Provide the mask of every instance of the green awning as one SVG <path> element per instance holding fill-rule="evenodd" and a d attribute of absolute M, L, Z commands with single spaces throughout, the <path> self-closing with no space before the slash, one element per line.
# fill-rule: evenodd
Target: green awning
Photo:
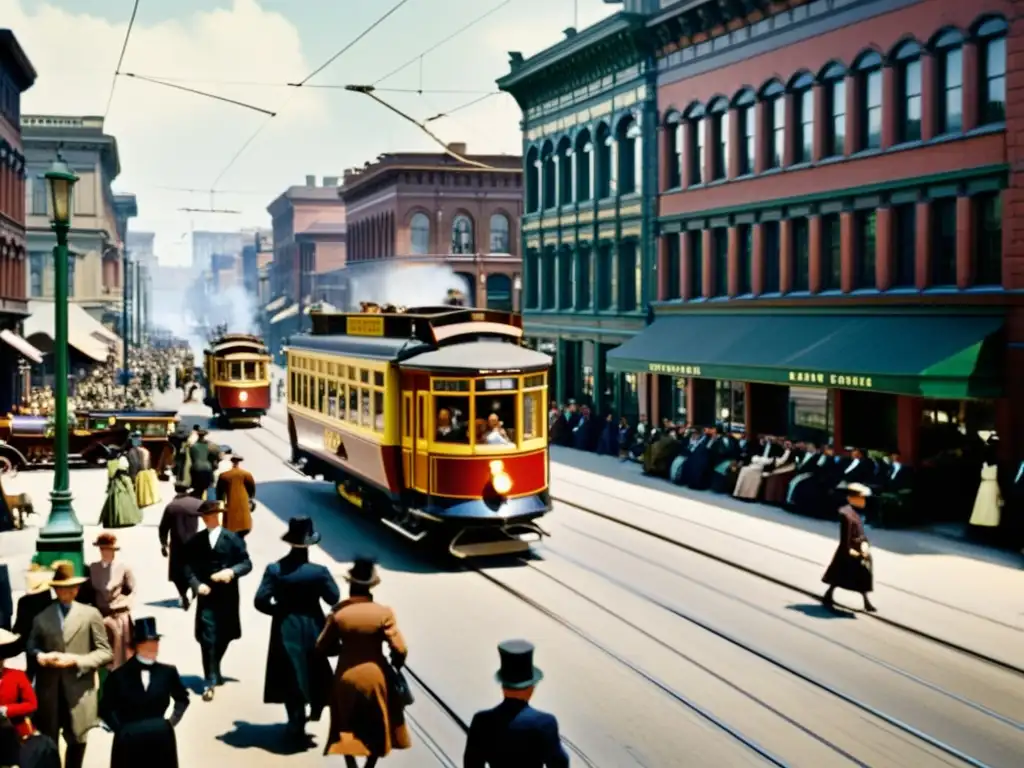
<path fill-rule="evenodd" d="M 697 312 L 663 316 L 639 334 L 607 354 L 607 366 L 611 371 L 653 373 L 683 377 L 855 389 L 953 399 L 999 397 L 1002 393 L 1003 317 L 990 315 L 850 314 L 813 313 Z"/>

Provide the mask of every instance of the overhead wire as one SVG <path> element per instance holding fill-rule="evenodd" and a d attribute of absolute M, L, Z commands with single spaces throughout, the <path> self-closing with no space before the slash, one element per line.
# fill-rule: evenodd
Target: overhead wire
<path fill-rule="evenodd" d="M 266 118 L 249 137 L 217 176 L 211 185 L 211 190 L 215 189 L 217 185 L 247 149 L 276 115 L 285 110 L 298 94 L 301 87 L 305 86 L 308 81 L 321 72 L 344 54 L 403 6 L 407 4 L 410 0 L 399 0 L 396 4 L 374 21 L 356 37 L 341 48 L 325 62 L 296 84 L 296 91 L 275 114 Z"/>
<path fill-rule="evenodd" d="M 346 84 L 320 84 L 306 83 L 302 85 L 298 83 L 261 81 L 219 80 L 203 78 L 186 78 L 168 77 L 146 74 L 123 72 L 123 76 L 136 78 L 141 80 L 157 82 L 161 84 L 185 84 L 219 86 L 277 88 L 297 88 L 301 87 L 313 89 L 336 90 L 346 90 Z M 420 94 L 460 94 L 467 95 L 492 93 L 488 90 L 478 89 L 452 89 L 388 88 L 376 88 L 378 92 Z"/>
<path fill-rule="evenodd" d="M 108 116 L 125 56 L 128 44 L 132 31 L 139 6 L 141 0 L 134 0 L 133 7 L 122 46 L 112 79 L 107 103 L 104 112 L 104 120 Z"/>
<path fill-rule="evenodd" d="M 244 102 L 232 99 L 170 82 L 166 82 L 153 78 L 132 73 L 122 73 L 127 77 L 173 89 L 197 95 L 207 98 L 231 104 L 267 115 L 270 117 L 274 117 L 276 113 L 272 111 Z"/>
<path fill-rule="evenodd" d="M 473 19 L 444 38 L 389 72 L 372 83 L 375 86 L 416 63 L 439 48 L 493 14 L 514 0 L 503 0 L 499 4 Z"/>

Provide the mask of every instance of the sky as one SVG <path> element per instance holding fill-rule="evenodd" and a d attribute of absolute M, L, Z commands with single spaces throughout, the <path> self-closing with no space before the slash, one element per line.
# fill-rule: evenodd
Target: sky
<path fill-rule="evenodd" d="M 21 97 L 23 114 L 106 115 L 105 132 L 117 138 L 122 172 L 113 184 L 115 192 L 137 194 L 139 215 L 129 229 L 155 232 L 158 259 L 171 266 L 191 263 L 191 231 L 270 226 L 266 206 L 289 186 L 303 183 L 307 175 L 342 177 L 345 168 L 358 167 L 387 151 L 432 151 L 437 146 L 418 129 L 364 96 L 330 88 L 287 88 L 287 83 L 305 79 L 399 0 L 140 0 L 121 71 L 166 80 L 277 112 L 276 117 L 123 76 L 118 78 L 110 100 L 112 82 L 134 0 L 0 0 L 0 23 L 12 29 L 39 74 L 35 85 Z M 397 11 L 309 82 L 310 86 L 376 82 L 378 87 L 425 92 L 378 92 L 381 97 L 420 120 L 455 109 L 451 116 L 430 123 L 431 129 L 446 141 L 466 141 L 469 152 L 520 154 L 520 108 L 508 94 L 493 95 L 463 110 L 457 108 L 496 90 L 495 79 L 507 73 L 509 50 L 529 56 L 557 42 L 576 19 L 581 29 L 619 9 L 603 0 L 409 0 Z M 494 7 L 496 12 L 420 59 L 420 54 Z M 226 209 L 240 213 L 187 213 L 186 207 Z M 417 62 L 377 84 L 388 72 L 416 57 Z M 234 159 L 255 132 L 257 137 Z"/>

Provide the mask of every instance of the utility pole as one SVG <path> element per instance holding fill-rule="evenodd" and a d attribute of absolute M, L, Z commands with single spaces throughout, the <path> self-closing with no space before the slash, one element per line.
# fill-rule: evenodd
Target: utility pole
<path fill-rule="evenodd" d="M 131 271 L 131 264 L 130 253 L 126 247 L 122 246 L 123 250 L 122 257 L 122 331 L 123 351 L 122 382 L 127 397 L 130 377 L 129 356 L 131 342 L 131 289 L 130 285 Z"/>

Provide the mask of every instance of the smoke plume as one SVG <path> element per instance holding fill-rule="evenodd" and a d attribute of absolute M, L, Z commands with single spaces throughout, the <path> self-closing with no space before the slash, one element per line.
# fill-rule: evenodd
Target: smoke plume
<path fill-rule="evenodd" d="M 472 288 L 465 277 L 455 273 L 448 265 L 422 264 L 404 264 L 393 262 L 366 262 L 347 265 L 345 272 L 349 272 L 347 286 L 346 306 L 334 305 L 344 311 L 358 311 L 360 302 L 371 302 L 409 307 L 443 305 L 450 289 L 470 296 Z"/>

